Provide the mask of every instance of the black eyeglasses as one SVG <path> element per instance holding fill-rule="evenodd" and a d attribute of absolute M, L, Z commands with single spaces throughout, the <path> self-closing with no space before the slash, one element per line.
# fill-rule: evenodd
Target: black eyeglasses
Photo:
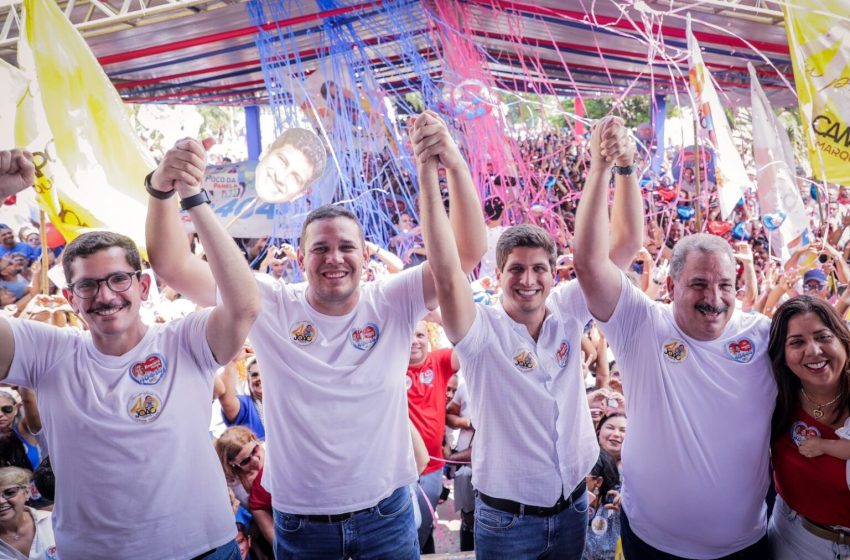
<path fill-rule="evenodd" d="M 12 405 L 3 405 L 5 406 L 0 406 L 0 411 L 4 414 L 9 414 L 13 412 L 14 410 L 14 406 Z"/>
<path fill-rule="evenodd" d="M 1 491 L 0 492 L 0 496 L 7 501 L 15 497 L 25 487 L 21 486 L 14 486 L 16 487 L 7 488 Z"/>
<path fill-rule="evenodd" d="M 259 442 L 255 442 L 254 446 L 250 454 L 243 459 L 237 463 L 231 463 L 231 467 L 235 469 L 239 469 L 243 468 L 248 465 L 252 458 L 257 454 L 259 446 Z"/>
<path fill-rule="evenodd" d="M 133 272 L 116 272 L 100 279 L 83 279 L 68 285 L 68 288 L 78 297 L 85 299 L 91 299 L 97 296 L 102 283 L 104 283 L 114 292 L 118 293 L 127 291 L 131 287 L 133 278 L 141 276 L 141 271 Z"/>

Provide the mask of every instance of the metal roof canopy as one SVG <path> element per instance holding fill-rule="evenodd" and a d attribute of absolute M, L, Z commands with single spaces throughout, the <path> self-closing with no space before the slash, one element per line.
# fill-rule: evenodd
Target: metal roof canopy
<path fill-rule="evenodd" d="M 780 77 L 794 83 L 780 4 L 775 0 L 647 0 L 625 3 L 612 0 L 596 0 L 594 14 L 585 14 L 582 2 L 558 0 L 465 0 L 473 40 L 487 53 L 489 68 L 499 87 L 521 92 L 547 83 L 562 95 L 600 93 L 609 95 L 684 92 L 687 77 L 686 14 L 692 14 L 694 32 L 700 42 L 706 64 L 732 103 L 749 102 L 749 81 L 745 62 L 752 61 L 772 102 L 779 105 L 796 104 L 796 98 Z M 258 30 L 250 22 L 245 0 L 57 0 L 61 8 L 82 34 L 125 100 L 138 103 L 255 104 L 268 100 L 255 39 Z M 352 0 L 342 8 L 322 11 L 314 0 L 299 2 L 300 15 L 281 22 L 268 22 L 264 27 L 280 26 L 295 34 L 305 70 L 316 69 L 324 44 L 320 26 L 327 17 L 351 17 L 371 61 L 380 66 L 379 83 L 402 84 L 416 73 L 402 61 L 401 50 L 390 35 L 376 36 L 374 29 L 394 29 L 390 22 L 381 21 L 380 1 Z M 0 0 L 0 57 L 14 64 L 21 5 L 18 0 Z M 433 71 L 440 72 L 440 57 L 424 38 L 419 48 L 432 63 Z M 433 8 L 427 3 L 410 5 L 406 17 L 416 17 L 415 11 Z M 418 17 L 424 34 L 427 18 Z M 533 72 L 520 71 L 522 60 Z M 642 19 L 656 24 L 645 30 Z M 652 37 L 654 48 L 649 50 L 646 37 Z"/>

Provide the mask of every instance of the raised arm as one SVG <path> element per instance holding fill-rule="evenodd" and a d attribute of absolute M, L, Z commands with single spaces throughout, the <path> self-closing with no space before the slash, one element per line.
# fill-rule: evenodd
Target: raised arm
<path fill-rule="evenodd" d="M 4 199 L 17 193 L 31 186 L 35 180 L 35 170 L 31 153 L 18 150 L 0 150 L 0 196 Z M 0 318 L 0 382 L 7 377 L 14 355 L 14 337 L 8 322 L 5 318 Z"/>
<path fill-rule="evenodd" d="M 607 321 L 613 313 L 619 299 L 621 287 L 621 272 L 617 262 L 612 260 L 609 236 L 616 238 L 624 246 L 628 244 L 623 233 L 610 234 L 607 206 L 610 169 L 613 164 L 624 166 L 633 164 L 634 144 L 628 137 L 622 120 L 616 117 L 606 117 L 594 125 L 590 140 L 591 166 L 578 208 L 574 241 L 574 261 L 577 276 L 592 315 L 602 321 Z M 616 187 L 619 192 L 615 196 L 615 209 L 611 215 L 625 217 L 625 224 L 614 224 L 614 228 L 627 227 L 630 232 L 638 224 L 637 232 L 631 232 L 638 245 L 633 252 L 638 250 L 643 231 L 642 203 L 633 172 L 630 176 L 616 176 Z M 623 251 L 616 259 L 625 259 Z M 638 192 L 623 192 L 631 188 Z"/>
<path fill-rule="evenodd" d="M 615 134 L 614 140 L 621 143 L 618 149 L 626 151 L 615 158 L 616 165 L 621 166 L 634 165 L 635 171 L 627 175 L 616 173 L 614 181 L 615 189 L 613 206 L 611 212 L 611 247 L 609 251 L 609 257 L 620 270 L 628 270 L 635 256 L 643 247 L 644 223 L 643 200 L 639 184 L 635 162 L 634 143 L 627 136 L 628 132 L 624 124 L 615 122 L 608 134 Z"/>
<path fill-rule="evenodd" d="M 223 390 L 219 397 L 219 401 L 225 418 L 231 423 L 235 421 L 239 414 L 241 408 L 241 404 L 238 398 L 236 390 L 236 382 L 238 371 L 238 361 L 243 359 L 243 355 L 239 355 L 224 366 L 223 371 L 220 375 Z"/>
<path fill-rule="evenodd" d="M 426 111 L 416 119 L 414 134 L 418 134 L 418 139 L 413 141 L 420 151 L 416 153 L 418 161 L 424 151 L 426 157 L 437 156 L 440 164 L 445 166 L 450 204 L 450 223 L 456 241 L 462 269 L 466 273 L 471 273 L 487 250 L 486 231 L 481 205 L 470 171 L 446 125 L 434 111 Z"/>
<path fill-rule="evenodd" d="M 402 271 L 404 267 L 404 264 L 398 256 L 391 252 L 382 248 L 374 243 L 367 241 L 366 244 L 368 254 L 370 258 L 373 256 L 379 259 L 386 267 L 389 273 L 394 274 Z"/>
<path fill-rule="evenodd" d="M 176 196 L 163 201 L 150 195 L 146 221 L 146 242 L 149 259 L 154 270 L 164 279 L 167 284 L 199 305 L 207 307 L 215 306 L 216 300 L 216 282 L 208 264 L 192 253 L 179 215 Z M 150 179 L 150 185 L 153 190 L 161 192 L 173 191 L 178 183 L 198 185 L 204 179 L 205 157 L 185 148 L 194 140 L 184 139 L 168 151 Z"/>
<path fill-rule="evenodd" d="M 215 288 L 217 284 L 221 299 L 212 312 L 206 327 L 206 338 L 212 352 L 219 364 L 226 364 L 235 356 L 242 346 L 253 323 L 259 313 L 260 304 L 259 291 L 250 269 L 241 252 L 218 220 L 209 204 L 198 204 L 188 209 L 200 240 L 204 247 L 212 276 L 201 275 L 206 282 L 204 296 L 215 298 Z M 166 155 L 158 171 L 169 165 L 166 170 L 175 168 L 175 163 L 184 164 L 189 177 L 176 179 L 174 185 L 181 199 L 185 200 L 201 192 L 200 185 L 204 174 L 206 154 L 201 144 L 193 139 L 180 140 Z M 188 276 L 201 276 L 185 268 L 181 271 Z M 151 204 L 165 204 L 169 201 L 151 200 Z M 186 244 L 185 238 L 181 233 L 178 237 Z M 157 272 L 162 273 L 162 262 Z M 156 246 L 149 243 L 148 250 Z M 173 286 L 170 278 L 165 280 Z M 192 262 L 195 271 L 198 265 Z M 148 231 L 152 229 L 149 220 Z M 172 215 L 176 210 L 172 205 Z"/>
<path fill-rule="evenodd" d="M 459 152 L 446 155 L 447 151 L 458 152 L 452 141 L 450 147 L 445 140 L 435 139 L 435 134 L 427 134 L 438 125 L 428 124 L 427 114 L 422 114 L 414 126 L 412 139 L 417 160 L 420 191 L 420 221 L 429 258 L 424 267 L 423 279 L 427 303 L 429 303 L 429 290 L 435 294 L 441 308 L 442 324 L 447 336 L 452 343 L 457 343 L 465 336 L 472 324 L 476 313 L 471 290 L 459 254 L 459 245 L 456 241 L 454 232 L 444 208 L 438 183 L 437 170 L 438 161 L 443 157 L 450 161 L 455 156 L 460 159 Z M 468 229 L 475 230 L 479 226 L 484 227 L 483 216 L 476 200 L 476 219 L 469 218 Z M 452 199 L 452 214 L 463 214 L 463 209 L 456 208 Z M 463 200 L 467 205 L 471 201 Z"/>

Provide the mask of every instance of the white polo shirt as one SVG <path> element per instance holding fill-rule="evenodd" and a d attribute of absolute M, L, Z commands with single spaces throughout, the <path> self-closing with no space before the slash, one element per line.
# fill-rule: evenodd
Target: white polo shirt
<path fill-rule="evenodd" d="M 583 325 L 591 318 L 577 283 L 573 281 L 553 289 L 546 302 L 549 313 L 544 321 L 537 343 L 532 339 L 525 326 L 514 322 L 500 306 L 476 305 L 476 317 L 468 333 L 455 347 L 466 379 L 471 403 L 471 415 L 476 429 L 472 455 L 473 485 L 483 494 L 536 506 L 552 506 L 563 493 L 567 495 L 583 480 L 597 460 L 599 450 L 592 423 L 581 373 L 580 339 Z"/>
<path fill-rule="evenodd" d="M 338 514 L 372 507 L 395 490 L 417 480 L 409 429 L 405 381 L 415 324 L 426 314 L 422 285 L 422 266 L 361 286 L 359 303 L 351 313 L 343 316 L 326 316 L 313 309 L 306 299 L 307 284 L 288 285 L 262 273 L 256 277 L 262 296 L 262 310 L 250 333 L 263 376 L 267 452 L 262 485 L 271 491 L 274 509 L 293 514 Z"/>
<path fill-rule="evenodd" d="M 122 356 L 103 355 L 93 344 L 89 332 L 58 328 L 27 320 L 9 320 L 15 340 L 15 354 L 6 383 L 31 387 L 37 392 L 44 431 L 49 443 L 51 463 L 56 477 L 56 497 L 53 518 L 56 544 L 63 560 L 133 558 L 140 555 L 152 558 L 190 558 L 232 541 L 236 533 L 224 474 L 211 442 L 208 429 L 214 375 L 219 366 L 210 351 L 205 335 L 209 309 L 166 324 L 150 326 L 139 344 Z"/>
<path fill-rule="evenodd" d="M 753 544 L 766 533 L 765 496 L 769 485 L 768 470 L 770 423 L 777 393 L 767 352 L 770 322 L 765 316 L 735 311 L 721 337 L 712 341 L 697 341 L 684 334 L 675 322 L 672 306 L 652 301 L 623 276 L 621 296 L 609 322 L 600 324 L 613 350 L 621 370 L 629 423 L 622 454 L 624 507 L 635 534 L 650 545 L 670 554 L 698 559 L 723 557 Z"/>

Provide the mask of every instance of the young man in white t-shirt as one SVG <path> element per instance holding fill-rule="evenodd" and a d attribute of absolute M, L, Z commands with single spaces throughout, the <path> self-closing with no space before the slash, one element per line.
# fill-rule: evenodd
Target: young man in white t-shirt
<path fill-rule="evenodd" d="M 722 238 L 703 233 L 683 237 L 673 249 L 668 287 L 673 303 L 669 305 L 653 302 L 635 287 L 608 257 L 608 230 L 621 228 L 615 215 L 608 221 L 606 183 L 588 180 L 579 205 L 575 239 L 575 267 L 590 310 L 609 341 L 621 370 L 629 421 L 629 435 L 622 450 L 623 488 L 622 541 L 625 555 L 631 560 L 682 558 L 708 559 L 729 557 L 744 560 L 769 558 L 766 536 L 765 496 L 769 485 L 768 472 L 770 423 L 776 392 L 767 353 L 769 322 L 764 316 L 736 312 L 736 263 L 730 245 Z M 590 178 L 609 175 L 612 162 L 619 182 L 623 168 L 632 166 L 633 151 L 623 151 L 609 142 L 607 128 L 598 125 L 591 134 L 592 154 Z M 643 206 L 638 190 L 629 200 L 628 211 L 642 220 Z"/>
<path fill-rule="evenodd" d="M 385 279 L 361 285 L 360 279 L 368 257 L 361 225 L 354 214 L 339 206 L 325 206 L 311 212 L 304 222 L 297 256 L 307 282 L 291 286 L 261 274 L 256 276 L 263 302 L 262 312 L 250 334 L 263 374 L 267 453 L 262 484 L 272 493 L 276 530 L 275 546 L 277 558 L 417 558 L 419 553 L 412 505 L 407 486 L 417 480 L 408 424 L 405 379 L 415 324 L 437 303 L 433 276 L 428 262 Z M 416 157 L 439 157 L 447 172 L 453 227 L 457 232 L 465 270 L 471 271 L 486 250 L 483 217 L 470 173 L 444 123 L 430 111 L 419 116 L 411 133 Z M 216 284 L 207 267 L 189 252 L 176 211 L 166 207 L 149 208 L 149 244 L 153 263 L 167 263 L 167 283 L 207 306 L 215 302 Z"/>
<path fill-rule="evenodd" d="M 437 188 L 435 162 L 426 160 L 419 168 L 421 221 L 440 302 L 444 329 L 459 356 L 471 399 L 472 416 L 476 429 L 472 455 L 472 483 L 479 492 L 475 504 L 475 551 L 480 558 L 580 559 L 583 553 L 587 523 L 586 476 L 596 462 L 599 451 L 584 390 L 580 350 L 582 331 L 590 317 L 577 282 L 564 283 L 553 289 L 556 254 L 555 240 L 541 227 L 526 224 L 510 227 L 500 236 L 496 250 L 496 279 L 503 291 L 499 306 L 476 305 L 462 268 Z M 631 235 L 617 240 L 615 258 L 626 266 L 638 249 L 642 221 L 629 221 Z M 616 131 L 623 144 L 628 140 L 624 126 Z"/>
<path fill-rule="evenodd" d="M 177 190 L 193 219 L 221 292 L 221 303 L 213 308 L 164 325 L 146 326 L 138 313 L 149 293 L 151 277 L 141 273 L 141 257 L 132 239 L 110 232 L 87 232 L 69 243 L 62 257 L 67 286 L 62 292 L 76 313 L 87 323 L 89 331 L 58 328 L 31 321 L 0 319 L 0 381 L 35 388 L 57 485 L 53 519 L 58 553 L 62 559 L 112 559 L 140 557 L 186 559 L 202 556 L 215 560 L 238 556 L 235 526 L 223 472 L 209 439 L 208 424 L 214 372 L 238 352 L 259 310 L 259 297 L 246 262 L 207 204 L 191 205 L 201 177 L 178 175 L 173 167 L 185 158 L 203 160 L 205 154 L 200 144 L 183 142 L 167 153 L 157 173 L 168 183 L 183 178 Z M 0 153 L 0 197 L 16 193 L 34 182 L 30 155 L 14 151 Z"/>

